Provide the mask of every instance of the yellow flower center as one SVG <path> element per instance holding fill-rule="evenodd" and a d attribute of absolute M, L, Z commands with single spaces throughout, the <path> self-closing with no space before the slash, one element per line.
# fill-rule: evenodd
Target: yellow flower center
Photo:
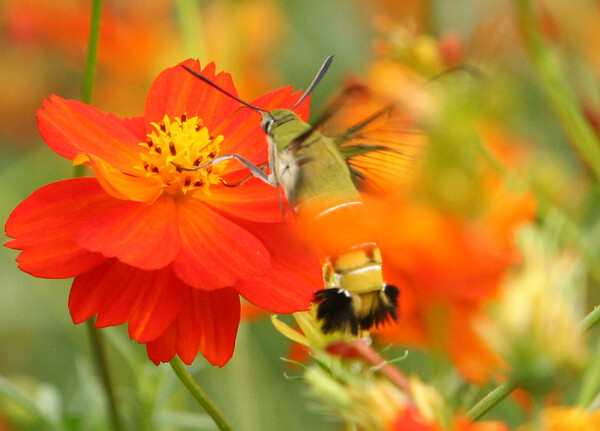
<path fill-rule="evenodd" d="M 164 191 L 175 196 L 187 195 L 195 192 L 200 189 L 210 196 L 209 185 L 221 183 L 221 174 L 227 165 L 227 161 L 209 165 L 197 170 L 185 170 L 197 167 L 211 161 L 219 154 L 220 144 L 224 139 L 222 135 L 212 136 L 204 125 L 202 119 L 197 117 L 187 118 L 186 113 L 180 117 L 176 117 L 172 120 L 166 115 L 160 123 L 150 123 L 156 129 L 147 135 L 148 140 L 139 144 L 149 149 L 149 153 L 141 153 L 142 167 L 146 176 L 157 176 L 161 179 Z"/>

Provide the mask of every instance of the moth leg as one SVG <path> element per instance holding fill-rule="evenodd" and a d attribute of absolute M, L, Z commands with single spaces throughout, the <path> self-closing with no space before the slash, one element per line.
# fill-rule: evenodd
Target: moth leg
<path fill-rule="evenodd" d="M 238 182 L 234 184 L 230 184 L 228 183 L 223 179 L 220 180 L 222 184 L 228 187 L 237 187 L 242 185 L 250 179 L 256 177 L 251 173 L 250 175 Z M 260 166 L 260 169 L 264 171 L 265 168 L 268 167 L 268 164 L 264 164 Z"/>
<path fill-rule="evenodd" d="M 234 153 L 235 154 L 226 154 L 216 157 L 210 161 L 195 167 L 189 168 L 184 167 L 176 163 L 171 162 L 175 167 L 181 170 L 188 171 L 193 171 L 202 169 L 208 166 L 208 165 L 217 164 L 223 161 L 231 159 L 235 159 L 236 160 L 245 166 L 250 170 L 252 176 L 258 178 L 266 183 L 270 185 L 275 185 L 272 178 L 268 175 L 258 166 L 253 163 L 242 156 Z"/>

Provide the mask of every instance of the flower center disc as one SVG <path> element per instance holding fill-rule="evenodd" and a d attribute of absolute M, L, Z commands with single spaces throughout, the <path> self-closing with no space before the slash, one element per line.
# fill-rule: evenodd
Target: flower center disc
<path fill-rule="evenodd" d="M 221 175 L 227 165 L 227 161 L 209 165 L 201 169 L 190 171 L 182 169 L 195 168 L 212 160 L 219 154 L 220 144 L 224 139 L 222 135 L 214 137 L 210 135 L 202 120 L 197 117 L 187 118 L 186 113 L 180 117 L 176 117 L 172 120 L 166 115 L 160 123 L 150 123 L 156 129 L 147 135 L 148 140 L 139 144 L 147 148 L 150 152 L 141 154 L 142 164 L 146 176 L 160 176 L 165 192 L 177 196 L 192 194 L 199 189 L 210 196 L 209 185 L 221 183 Z"/>

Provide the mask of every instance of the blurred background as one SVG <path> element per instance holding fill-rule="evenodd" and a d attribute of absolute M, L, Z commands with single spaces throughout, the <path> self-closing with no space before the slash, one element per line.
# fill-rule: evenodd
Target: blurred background
<path fill-rule="evenodd" d="M 560 239 L 573 244 L 592 285 L 597 282 L 598 196 L 590 165 L 573 146 L 521 41 L 513 2 L 494 0 L 426 1 L 302 0 L 160 0 L 132 1 L 104 0 L 98 68 L 92 105 L 120 116 L 142 115 L 146 91 L 157 73 L 189 57 L 215 62 L 218 69 L 231 73 L 242 98 L 249 100 L 286 84 L 304 90 L 327 55 L 335 54 L 334 64 L 312 98 L 314 119 L 344 82 L 359 82 L 399 103 L 430 142 L 415 199 L 462 223 L 492 218 L 505 228 L 515 220 L 546 220 L 550 213 L 571 230 Z M 89 26 L 90 3 L 82 0 L 0 0 L 0 217 L 4 222 L 14 207 L 38 187 L 73 175 L 71 164 L 48 149 L 37 133 L 35 112 L 50 94 L 79 99 Z M 0 259 L 0 378 L 9 380 L 73 429 L 107 429 L 102 414 L 103 402 L 92 366 L 86 326 L 73 326 L 67 308 L 70 280 L 38 280 L 17 270 L 16 251 L 1 248 Z M 191 370 L 238 430 L 325 430 L 341 428 L 303 384 L 280 358 L 291 355 L 288 340 L 279 334 L 268 319 L 253 319 L 241 324 L 234 359 L 222 369 L 213 368 L 199 355 Z M 102 332 L 107 335 L 120 397 L 124 398 L 128 415 L 139 430 L 213 429 L 165 364 L 155 367 L 146 357 L 145 348 L 129 340 L 125 328 L 110 328 Z M 536 3 L 543 38 L 558 52 L 557 62 L 592 130 L 600 126 L 598 73 L 600 66 L 598 22 L 600 9 L 594 2 L 547 0 Z M 422 319 L 413 333 L 384 335 L 383 344 L 398 341 L 397 353 L 406 345 L 438 349 L 423 322 L 418 294 L 408 288 L 403 298 L 407 319 Z M 0 395 L 0 429 L 51 429 Z M 474 287 L 473 256 L 492 262 L 490 243 L 468 242 L 469 253 L 454 268 L 466 266 L 457 283 Z M 481 153 L 467 149 L 460 143 L 475 132 L 511 174 L 500 174 Z M 497 215 L 514 201 L 495 186 L 512 182 L 514 191 L 530 191 L 536 204 L 517 202 L 518 215 Z M 427 378 L 436 366 L 431 358 L 416 351 L 404 367 Z M 497 289 L 509 266 L 509 262 L 476 274 Z M 446 351 L 466 380 L 478 381 L 476 370 L 461 362 L 457 351 Z M 497 229 L 501 253 L 515 250 L 514 232 Z M 457 247 L 430 236 L 423 239 L 436 249 L 455 254 Z M 586 310 L 585 301 L 594 304 L 595 292 L 585 289 L 578 298 L 579 313 Z M 465 294 L 458 301 L 467 308 L 487 295 Z M 454 340 L 451 329 L 459 320 L 446 321 L 442 338 Z M 396 223 L 425 219 L 411 211 Z M 469 235 L 476 235 L 484 224 L 469 225 Z M 445 74 L 460 64 L 469 65 L 462 72 Z M 408 272 L 403 260 L 396 266 Z M 443 85 L 443 96 L 436 92 Z"/>

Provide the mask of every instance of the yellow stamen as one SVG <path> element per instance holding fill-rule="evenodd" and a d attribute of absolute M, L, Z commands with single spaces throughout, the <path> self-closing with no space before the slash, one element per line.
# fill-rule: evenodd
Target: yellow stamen
<path fill-rule="evenodd" d="M 147 153 L 140 153 L 141 163 L 138 168 L 144 171 L 146 176 L 159 176 L 162 181 L 164 191 L 175 196 L 188 195 L 200 190 L 210 196 L 209 184 L 221 184 L 221 173 L 226 169 L 227 161 L 209 165 L 202 169 L 191 171 L 187 171 L 177 167 L 192 168 L 208 162 L 216 157 L 220 151 L 220 144 L 224 139 L 221 134 L 213 138 L 199 117 L 187 118 L 186 113 L 181 116 L 171 119 L 166 115 L 160 123 L 150 123 L 156 129 L 147 135 L 147 141 L 138 144 L 148 149 Z"/>

